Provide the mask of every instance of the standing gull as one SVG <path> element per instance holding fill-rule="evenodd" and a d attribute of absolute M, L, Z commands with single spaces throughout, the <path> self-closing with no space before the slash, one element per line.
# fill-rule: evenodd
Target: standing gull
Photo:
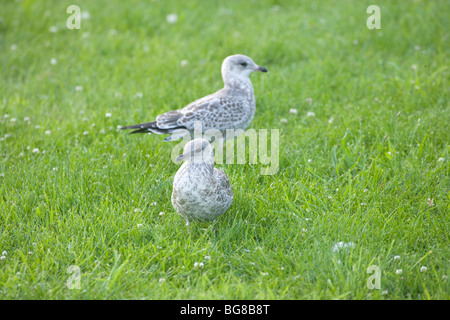
<path fill-rule="evenodd" d="M 205 139 L 200 138 L 193 140 L 186 144 L 183 154 L 176 159 L 179 161 L 185 161 L 174 177 L 172 197 L 171 196 L 172 203 L 176 211 L 186 219 L 188 228 L 191 221 L 195 220 L 208 221 L 214 220 L 225 212 L 231 206 L 233 199 L 233 193 L 232 188 L 225 173 L 214 167 L 214 160 L 213 149 L 210 143 Z"/>
<path fill-rule="evenodd" d="M 122 127 L 122 129 L 136 129 L 130 133 L 141 133 L 172 134 L 163 140 L 165 141 L 178 140 L 180 136 L 176 134 L 172 135 L 173 132 L 178 129 L 184 129 L 188 131 L 192 134 L 194 130 L 194 123 L 199 121 L 202 125 L 202 133 L 209 129 L 219 129 L 224 138 L 227 129 L 240 129 L 244 130 L 248 127 L 254 116 L 256 106 L 253 86 L 248 75 L 255 71 L 268 72 L 266 68 L 255 64 L 253 60 L 245 55 L 238 54 L 226 57 L 223 62 L 221 71 L 224 83 L 224 88 L 212 94 L 191 103 L 185 107 L 179 110 L 169 111 L 158 116 L 155 121 Z"/>

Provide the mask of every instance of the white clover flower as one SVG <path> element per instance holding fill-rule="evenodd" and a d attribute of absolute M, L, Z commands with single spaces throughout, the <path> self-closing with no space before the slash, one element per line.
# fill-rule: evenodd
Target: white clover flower
<path fill-rule="evenodd" d="M 56 171 L 58 171 L 58 169 L 59 168 L 55 167 L 51 170 Z"/>
<path fill-rule="evenodd" d="M 156 206 L 156 202 L 153 202 L 149 205 L 153 206 Z"/>
<path fill-rule="evenodd" d="M 76 86 L 75 89 L 77 91 L 83 91 L 83 86 Z"/>
<path fill-rule="evenodd" d="M 137 224 L 137 228 L 141 228 L 143 225 L 144 224 Z"/>
<path fill-rule="evenodd" d="M 11 117 L 10 122 L 14 123 L 18 120 L 16 118 L 12 118 Z"/>
<path fill-rule="evenodd" d="M 4 117 L 5 119 L 9 118 L 9 114 L 5 114 Z"/>
<path fill-rule="evenodd" d="M 411 68 L 414 70 L 417 70 L 417 66 L 418 65 L 414 64 L 412 66 L 411 64 Z"/>
<path fill-rule="evenodd" d="M 50 135 L 51 134 L 51 130 L 46 130 L 45 133 L 46 135 Z"/>
<path fill-rule="evenodd" d="M 367 204 L 363 202 L 362 204 L 361 202 L 361 206 L 365 206 Z"/>
<path fill-rule="evenodd" d="M 295 115 L 297 114 L 297 109 L 293 108 L 292 108 L 288 111 L 292 114 L 296 114 Z"/>
<path fill-rule="evenodd" d="M 90 17 L 90 15 L 88 11 L 82 11 L 81 16 L 82 19 L 84 20 L 88 20 Z"/>
<path fill-rule="evenodd" d="M 164 278 L 160 278 L 159 281 L 159 283 L 163 283 L 167 280 Z"/>
<path fill-rule="evenodd" d="M 401 257 L 398 255 L 397 255 L 392 258 L 395 260 L 400 260 Z"/>
<path fill-rule="evenodd" d="M 165 213 L 164 212 L 160 212 L 159 215 L 159 216 L 163 216 Z"/>
<path fill-rule="evenodd" d="M 168 23 L 173 24 L 177 22 L 178 20 L 178 15 L 173 13 L 168 15 L 167 15 L 166 19 Z"/>
<path fill-rule="evenodd" d="M 4 177 L 4 173 L 0 173 L 0 177 L 4 178 L 2 177 Z"/>
<path fill-rule="evenodd" d="M 143 93 L 141 92 L 137 92 L 135 95 L 136 98 L 142 98 L 143 97 Z"/>
<path fill-rule="evenodd" d="M 105 129 L 101 129 L 100 132 L 101 134 L 105 134 Z"/>
<path fill-rule="evenodd" d="M 414 48 L 417 52 L 418 51 L 422 48 L 418 45 L 415 45 Z"/>
<path fill-rule="evenodd" d="M 342 241 L 340 241 L 333 246 L 332 251 L 337 252 L 342 248 L 347 248 L 356 246 L 355 245 L 355 244 L 351 242 L 345 243 Z"/>
<path fill-rule="evenodd" d="M 334 117 L 332 116 L 331 116 L 328 121 L 329 125 L 330 124 L 334 121 Z"/>
<path fill-rule="evenodd" d="M 312 163 L 312 159 L 308 159 L 307 161 L 308 163 Z"/>
<path fill-rule="evenodd" d="M 40 129 L 40 125 L 35 125 L 35 129 Z"/>
<path fill-rule="evenodd" d="M 32 151 L 33 153 L 37 153 L 38 154 L 39 153 L 39 149 L 38 148 L 34 148 Z"/>
<path fill-rule="evenodd" d="M 438 162 L 441 162 L 445 160 L 443 157 L 440 157 L 438 160 Z"/>
<path fill-rule="evenodd" d="M 403 273 L 402 269 L 397 269 L 396 272 L 397 275 L 401 275 Z"/>
<path fill-rule="evenodd" d="M 420 268 L 420 272 L 426 272 L 427 271 L 427 267 L 425 266 L 423 266 Z"/>
<path fill-rule="evenodd" d="M 182 67 L 184 67 L 188 65 L 189 64 L 188 60 L 182 60 L 180 63 Z"/>
<path fill-rule="evenodd" d="M 34 253 L 30 251 L 30 252 L 27 253 L 30 255 L 32 255 Z"/>
<path fill-rule="evenodd" d="M 210 260 L 211 258 L 211 257 L 207 255 L 208 256 L 203 257 L 206 259 L 204 260 Z"/>
<path fill-rule="evenodd" d="M 49 29 L 50 32 L 54 33 L 58 32 L 58 28 L 55 26 L 51 26 Z"/>
<path fill-rule="evenodd" d="M 308 104 L 312 104 L 313 99 L 311 98 L 306 98 L 305 100 Z"/>
<path fill-rule="evenodd" d="M 1 255 L 0 260 L 5 260 L 6 258 L 6 256 L 2 256 Z"/>
<path fill-rule="evenodd" d="M 3 251 L 2 254 L 4 256 L 8 255 L 7 254 L 7 251 Z"/>
<path fill-rule="evenodd" d="M 84 135 L 88 135 L 90 133 L 88 131 L 84 131 L 83 134 Z"/>
<path fill-rule="evenodd" d="M 17 49 L 17 45 L 16 44 L 12 44 L 10 48 L 13 52 L 14 51 Z"/>
<path fill-rule="evenodd" d="M 417 84 L 414 88 L 417 90 L 421 89 L 420 88 L 419 84 L 418 86 Z"/>
<path fill-rule="evenodd" d="M 307 117 L 315 117 L 316 115 L 313 111 L 309 111 L 308 113 L 307 111 Z"/>
<path fill-rule="evenodd" d="M 53 58 L 51 58 L 50 63 L 50 64 L 55 65 L 57 64 L 57 59 Z"/>
<path fill-rule="evenodd" d="M 281 10 L 280 9 L 281 7 L 279 5 L 275 5 L 271 7 L 270 10 L 272 13 L 275 13 Z"/>
<path fill-rule="evenodd" d="M 427 203 L 430 207 L 434 206 L 434 200 L 430 198 L 426 199 L 428 200 Z"/>
<path fill-rule="evenodd" d="M 268 272 L 264 272 L 263 271 L 262 276 L 267 276 L 270 274 Z"/>
<path fill-rule="evenodd" d="M 281 118 L 283 119 L 280 119 L 280 122 L 283 124 L 285 124 L 289 121 L 285 118 Z"/>
<path fill-rule="evenodd" d="M 28 122 L 30 121 L 30 117 L 24 117 L 23 121 Z"/>
<path fill-rule="evenodd" d="M 367 193 L 368 191 L 368 189 L 364 189 L 364 192 Z"/>
<path fill-rule="evenodd" d="M 107 118 L 111 118 L 112 114 L 110 113 L 105 113 L 105 117 Z"/>
<path fill-rule="evenodd" d="M 136 208 L 134 210 L 135 213 L 142 211 L 140 209 Z"/>

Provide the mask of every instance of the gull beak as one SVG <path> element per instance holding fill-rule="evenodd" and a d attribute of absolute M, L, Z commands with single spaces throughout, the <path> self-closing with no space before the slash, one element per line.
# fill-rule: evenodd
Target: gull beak
<path fill-rule="evenodd" d="M 266 72 L 268 72 L 268 69 L 264 67 L 260 66 L 257 67 L 255 71 Z"/>

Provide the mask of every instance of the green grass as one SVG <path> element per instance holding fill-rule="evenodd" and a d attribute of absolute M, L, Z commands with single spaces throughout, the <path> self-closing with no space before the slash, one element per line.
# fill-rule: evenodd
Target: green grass
<path fill-rule="evenodd" d="M 0 299 L 449 299 L 449 120 L 449 1 L 224 1 L 13 1 L 0 0 L 0 252 L 8 251 L 0 265 Z M 195 223 L 188 234 L 182 218 L 174 212 L 170 200 L 173 176 L 179 167 L 170 161 L 170 152 L 175 143 L 164 143 L 161 136 L 129 136 L 116 127 L 153 119 L 158 113 L 178 108 L 221 87 L 220 65 L 224 57 L 237 53 L 246 54 L 270 70 L 270 74 L 252 74 L 258 108 L 251 129 L 280 128 L 280 169 L 275 176 L 260 176 L 261 165 L 222 165 L 233 186 L 235 199 L 227 213 L 211 224 Z M 80 31 L 66 29 L 66 7 L 76 3 L 91 16 L 82 22 Z M 381 7 L 381 30 L 368 30 L 366 8 L 373 3 Z M 81 288 L 70 290 L 66 286 L 69 265 L 81 267 Z M 367 284 L 369 265 L 381 267 L 381 289 L 369 290 Z M 355 244 L 345 250 L 333 251 L 333 246 L 341 241 Z M 165 18 L 170 13 L 178 14 L 178 23 L 168 24 Z M 297 115 L 289 114 L 291 107 L 299 110 Z M 203 268 L 194 268 L 195 262 L 204 264 Z M 190 63 L 181 67 L 182 59 Z M 54 25 L 58 32 L 48 31 Z"/>

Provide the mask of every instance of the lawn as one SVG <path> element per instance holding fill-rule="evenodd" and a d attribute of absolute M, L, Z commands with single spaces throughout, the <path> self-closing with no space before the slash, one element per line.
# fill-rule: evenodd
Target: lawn
<path fill-rule="evenodd" d="M 449 299 L 450 224 L 449 131 L 449 1 L 336 1 L 106 1 L 14 1 L 0 0 L 0 299 Z M 180 108 L 223 87 L 219 68 L 226 55 L 244 53 L 271 72 L 252 74 L 257 106 L 250 129 L 279 129 L 279 171 L 273 175 L 261 175 L 262 163 L 216 165 L 227 173 L 234 190 L 234 202 L 228 211 L 213 223 L 193 223 L 188 234 L 184 220 L 174 211 L 170 201 L 173 177 L 179 167 L 169 159 L 176 142 L 164 142 L 161 135 L 129 135 L 119 127 L 153 120 L 159 113 Z M 68 29 L 66 8 L 73 4 L 79 5 L 82 15 L 80 29 Z M 367 6 L 375 4 L 381 8 L 381 29 L 367 28 Z M 367 286 L 376 269 L 379 287 Z"/>

